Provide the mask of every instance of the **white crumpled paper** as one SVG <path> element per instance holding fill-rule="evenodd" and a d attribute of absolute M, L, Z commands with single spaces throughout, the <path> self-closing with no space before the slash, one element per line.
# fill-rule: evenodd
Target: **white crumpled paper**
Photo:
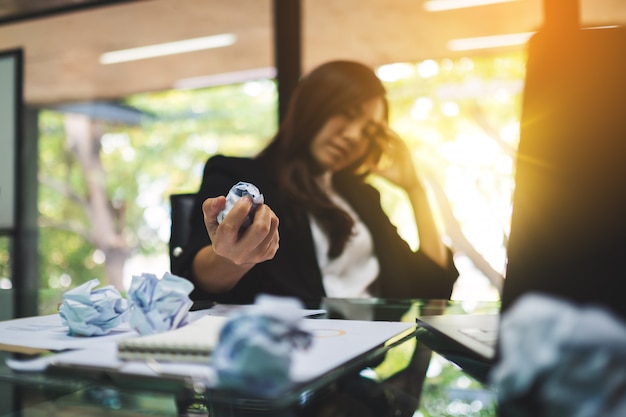
<path fill-rule="evenodd" d="M 260 397 L 276 397 L 291 385 L 290 368 L 293 350 L 297 348 L 307 349 L 312 342 L 312 334 L 300 327 L 302 304 L 297 299 L 259 294 L 254 305 L 247 306 L 235 312 L 221 329 L 218 343 L 213 353 L 212 360 L 218 375 L 218 386 L 238 392 Z"/>
<path fill-rule="evenodd" d="M 252 198 L 252 207 L 242 226 L 242 230 L 246 228 L 251 224 L 256 207 L 264 203 L 264 198 L 257 187 L 250 183 L 240 181 L 231 188 L 226 198 L 226 204 L 224 209 L 217 214 L 217 222 L 221 223 L 225 217 L 239 199 L 247 195 Z"/>
<path fill-rule="evenodd" d="M 128 293 L 129 321 L 132 328 L 142 335 L 158 333 L 180 327 L 186 324 L 192 302 L 189 297 L 194 285 L 186 279 L 167 273 L 160 279 L 154 274 L 145 273 L 133 276 Z"/>
<path fill-rule="evenodd" d="M 490 381 L 497 388 L 499 407 L 502 416 L 582 417 L 594 416 L 611 417 L 626 416 L 626 325 L 608 310 L 594 306 L 581 307 L 559 299 L 537 294 L 530 294 L 523 297 L 503 315 L 500 327 L 500 358 L 490 372 Z"/>
<path fill-rule="evenodd" d="M 69 326 L 68 334 L 72 336 L 98 336 L 107 334 L 114 328 L 126 320 L 127 303 L 116 288 L 110 285 L 94 290 L 99 284 L 99 279 L 94 279 L 65 292 L 59 311 L 63 324 Z"/>

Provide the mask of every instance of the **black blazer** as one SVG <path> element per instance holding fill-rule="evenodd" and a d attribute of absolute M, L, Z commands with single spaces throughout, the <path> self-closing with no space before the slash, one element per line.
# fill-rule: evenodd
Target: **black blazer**
<path fill-rule="evenodd" d="M 191 264 L 194 256 L 201 248 L 211 243 L 205 228 L 201 206 L 206 198 L 225 195 L 236 182 L 243 181 L 255 184 L 264 195 L 265 203 L 270 206 L 279 218 L 280 247 L 273 259 L 256 265 L 229 292 L 218 294 L 207 293 L 196 286 L 191 295 L 192 300 L 213 300 L 224 303 L 252 303 L 257 294 L 262 293 L 298 297 L 306 303 L 315 302 L 325 295 L 321 273 L 317 263 L 314 245 L 307 213 L 288 207 L 281 197 L 276 181 L 269 176 L 262 160 L 257 159 L 216 156 L 209 159 L 205 166 L 203 179 L 191 218 L 190 238 L 180 263 L 181 269 L 172 273 L 188 278 L 195 284 L 191 271 Z M 369 229 L 373 239 L 375 253 L 380 263 L 380 275 L 370 287 L 370 293 L 374 296 L 386 298 L 431 298 L 448 299 L 458 274 L 451 257 L 448 269 L 443 269 L 419 251 L 413 252 L 406 242 L 401 238 L 381 207 L 379 191 L 355 177 L 335 185 L 337 191 L 346 199 Z"/>

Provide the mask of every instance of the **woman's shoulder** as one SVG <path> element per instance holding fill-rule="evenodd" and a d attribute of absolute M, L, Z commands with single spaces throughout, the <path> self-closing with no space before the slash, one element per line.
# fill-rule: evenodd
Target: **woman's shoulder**
<path fill-rule="evenodd" d="M 207 161 L 205 167 L 205 174 L 210 172 L 239 173 L 251 171 L 255 171 L 261 168 L 259 162 L 255 159 L 248 157 L 241 157 L 227 156 L 219 154 L 210 157 Z"/>
<path fill-rule="evenodd" d="M 217 154 L 209 157 L 206 163 L 207 166 L 214 167 L 226 167 L 245 166 L 249 165 L 255 161 L 251 158 L 247 157 L 229 156 L 221 154 Z"/>
<path fill-rule="evenodd" d="M 203 180 L 203 182 L 209 182 L 222 181 L 234 183 L 240 181 L 248 182 L 256 185 L 260 187 L 262 186 L 266 188 L 273 185 L 273 181 L 266 166 L 262 160 L 256 158 L 246 157 L 237 157 L 220 155 L 216 155 L 209 158 L 205 166 Z"/>

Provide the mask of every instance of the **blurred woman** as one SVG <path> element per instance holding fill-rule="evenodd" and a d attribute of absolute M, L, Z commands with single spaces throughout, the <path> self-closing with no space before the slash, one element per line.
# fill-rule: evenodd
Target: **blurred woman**
<path fill-rule="evenodd" d="M 191 235 L 181 262 L 182 270 L 173 272 L 191 280 L 196 287 L 191 297 L 196 300 L 209 299 L 225 303 L 250 304 L 258 293 L 264 293 L 296 297 L 307 303 L 324 297 L 449 298 L 458 273 L 437 229 L 426 193 L 417 175 L 410 152 L 404 142 L 388 125 L 388 107 L 385 88 L 372 69 L 358 62 L 333 60 L 318 67 L 301 79 L 293 93 L 285 116 L 274 138 L 260 154 L 253 158 L 214 156 L 207 161 L 191 221 Z M 419 250 L 414 252 L 400 236 L 382 209 L 379 192 L 365 181 L 369 174 L 382 176 L 405 191 L 412 205 L 419 234 Z M 238 232 L 252 206 L 250 197 L 241 198 L 219 224 L 216 216 L 225 207 L 227 191 L 239 180 L 255 184 L 264 196 L 265 203 L 254 209 L 252 224 L 242 233 Z"/>

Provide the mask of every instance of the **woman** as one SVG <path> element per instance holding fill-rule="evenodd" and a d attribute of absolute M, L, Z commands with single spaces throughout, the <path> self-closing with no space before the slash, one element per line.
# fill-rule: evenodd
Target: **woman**
<path fill-rule="evenodd" d="M 225 303 L 251 303 L 259 292 L 298 297 L 306 303 L 329 297 L 448 298 L 458 274 L 436 228 L 426 194 L 419 181 L 409 151 L 404 143 L 387 125 L 387 104 L 384 87 L 371 69 L 357 62 L 333 61 L 319 66 L 300 81 L 292 96 L 284 119 L 272 142 L 255 158 L 211 157 L 207 163 L 192 219 L 191 236 L 181 263 L 183 270 L 174 272 L 191 280 L 196 285 L 192 299 L 209 299 Z M 380 175 L 406 191 L 412 204 L 419 232 L 420 250 L 414 253 L 399 235 L 382 210 L 379 193 L 364 181 L 368 174 Z M 225 206 L 225 195 L 238 180 L 257 185 L 266 202 L 255 210 L 252 224 L 240 236 L 239 229 L 252 206 L 249 197 L 241 198 L 219 225 L 215 217 Z"/>

